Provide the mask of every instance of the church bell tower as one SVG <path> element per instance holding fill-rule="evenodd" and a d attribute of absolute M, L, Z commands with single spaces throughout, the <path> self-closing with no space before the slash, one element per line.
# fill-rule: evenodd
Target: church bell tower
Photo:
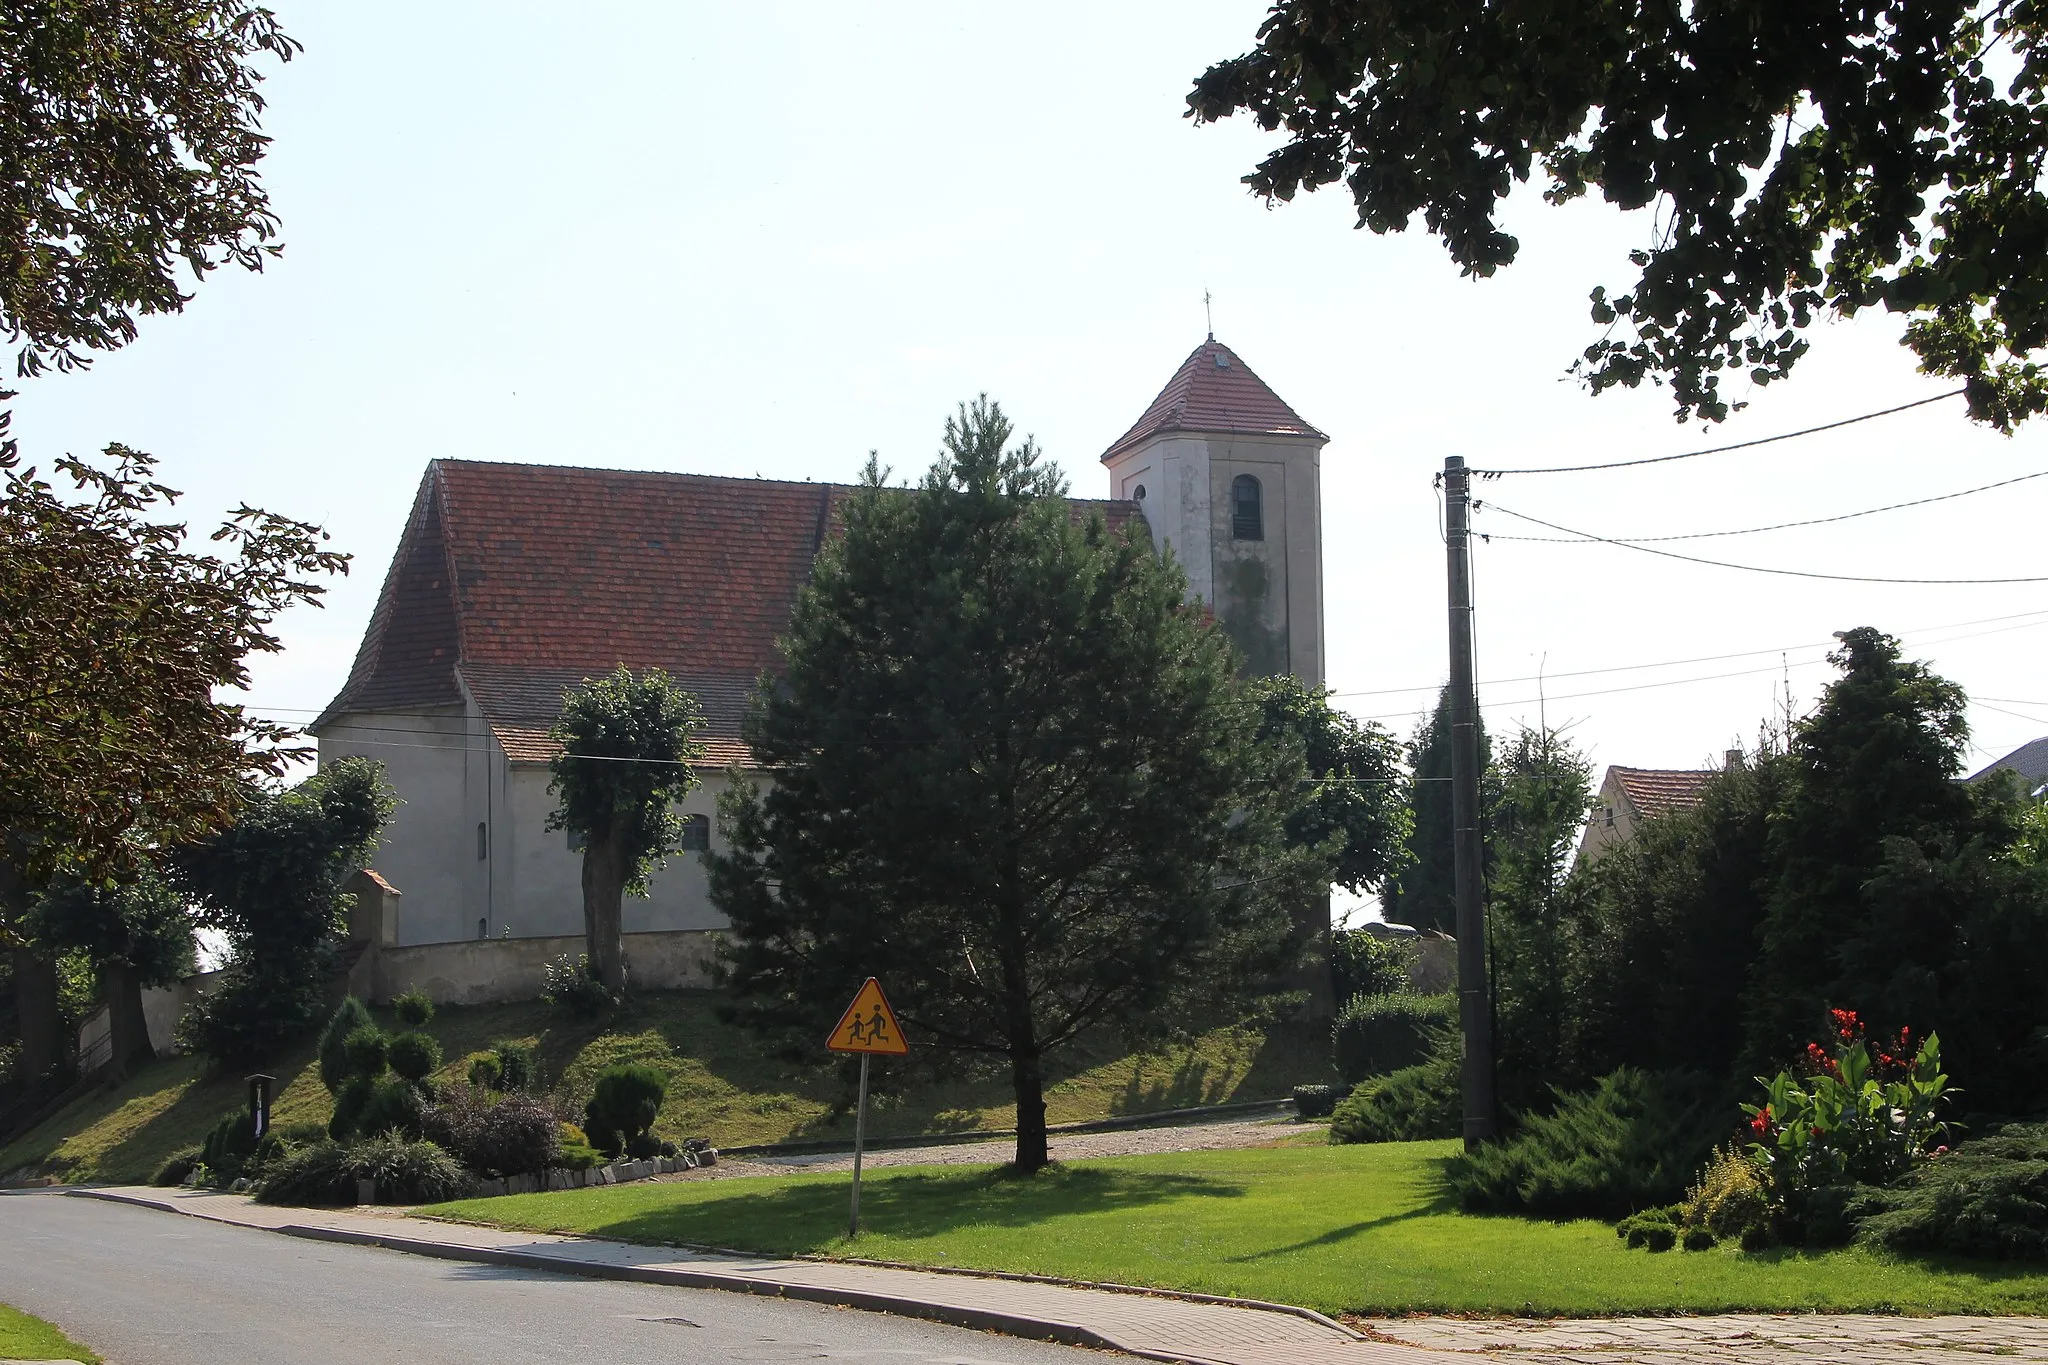
<path fill-rule="evenodd" d="M 1159 548 L 1171 547 L 1188 577 L 1190 596 L 1207 603 L 1244 657 L 1247 673 L 1264 676 L 1291 674 L 1318 688 L 1325 682 L 1319 466 L 1326 435 L 1306 422 L 1213 334 L 1185 360 L 1138 422 L 1101 457 L 1111 476 L 1113 497 L 1138 502 Z"/>

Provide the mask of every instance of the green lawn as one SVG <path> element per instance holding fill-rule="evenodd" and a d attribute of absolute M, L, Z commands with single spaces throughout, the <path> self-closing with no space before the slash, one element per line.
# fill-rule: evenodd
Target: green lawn
<path fill-rule="evenodd" d="M 717 997 L 706 991 L 639 995 L 619 1017 L 604 1024 L 566 1020 L 537 1003 L 441 1010 L 430 1027 L 449 1058 L 441 1079 L 464 1077 L 471 1057 L 501 1038 L 532 1044 L 548 1085 L 560 1084 L 576 1104 L 588 1097 L 598 1070 L 617 1061 L 649 1062 L 669 1075 L 669 1092 L 656 1130 L 675 1138 L 704 1134 L 721 1147 L 812 1138 L 851 1139 L 852 1120 L 835 1102 L 853 1099 L 846 1076 L 819 1070 L 797 1072 L 765 1055 L 755 1038 L 716 1019 Z M 1327 1037 L 1296 1029 L 1264 1034 L 1222 1029 L 1185 1048 L 1134 1056 L 1115 1046 L 1077 1047 L 1054 1059 L 1047 1113 L 1055 1123 L 1229 1101 L 1284 1098 L 1294 1084 L 1329 1080 Z M 121 1085 L 93 1092 L 0 1151 L 0 1178 L 25 1169 L 71 1182 L 145 1182 L 171 1153 L 200 1141 L 220 1116 L 242 1105 L 246 1090 L 239 1073 L 209 1076 L 197 1059 L 177 1058 L 146 1066 Z M 885 1063 L 876 1069 L 878 1091 L 868 1114 L 871 1134 L 907 1135 L 1008 1127 L 1013 1118 L 1005 1078 L 891 1091 Z M 269 1068 L 281 1079 L 273 1118 L 280 1127 L 326 1123 L 332 1111 L 308 1043 Z"/>
<path fill-rule="evenodd" d="M 0 1360 L 75 1360 L 95 1365 L 99 1357 L 67 1337 L 53 1325 L 0 1303 Z"/>
<path fill-rule="evenodd" d="M 1701 1253 L 1629 1251 L 1607 1225 L 1464 1215 L 1443 1198 L 1440 1173 L 1456 1144 L 1440 1142 L 1339 1147 L 1292 1146 L 1080 1162 L 1023 1181 L 971 1166 L 876 1170 L 863 1184 L 864 1235 L 845 1240 L 846 1175 L 642 1184 L 447 1204 L 429 1213 L 534 1230 L 578 1232 L 647 1243 L 698 1243 L 776 1254 L 820 1253 L 1053 1275 L 1284 1301 L 1331 1312 L 1454 1311 L 1555 1314 L 1808 1310 L 2029 1314 L 2048 1312 L 2048 1270 L 2003 1265 L 1890 1259 L 1859 1250 L 1746 1254 L 1731 1247 Z"/>

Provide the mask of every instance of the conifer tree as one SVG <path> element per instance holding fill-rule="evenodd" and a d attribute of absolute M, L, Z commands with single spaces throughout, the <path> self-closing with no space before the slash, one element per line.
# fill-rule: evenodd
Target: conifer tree
<path fill-rule="evenodd" d="M 758 696 L 746 733 L 773 786 L 735 785 L 721 808 L 732 849 L 710 859 L 713 899 L 733 921 L 727 968 L 740 1016 L 765 1030 L 789 1029 L 812 1049 L 867 975 L 880 977 L 923 1062 L 1007 1068 L 1016 1099 L 1016 1168 L 1027 1173 L 1045 1164 L 1047 1063 L 1088 1031 L 1112 1027 L 1135 1039 L 1235 1022 L 1289 962 L 1290 910 L 1329 884 L 1324 854 L 1291 844 L 1284 829 L 1305 777 L 1298 741 L 1261 742 L 1260 708 L 1236 677 L 1236 658 L 1224 634 L 1184 601 L 1185 577 L 1138 526 L 1112 532 L 1099 515 L 1074 518 L 1060 477 L 985 398 L 948 421 L 943 454 L 916 490 L 891 489 L 873 459 L 799 598 L 785 643 L 787 674 Z"/>

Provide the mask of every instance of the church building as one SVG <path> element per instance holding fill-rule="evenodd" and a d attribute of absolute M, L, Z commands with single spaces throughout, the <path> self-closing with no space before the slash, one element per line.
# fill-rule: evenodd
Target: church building
<path fill-rule="evenodd" d="M 491 984 L 537 986 L 540 962 L 581 945 L 580 855 L 564 832 L 548 832 L 550 729 L 567 688 L 619 666 L 665 669 L 698 697 L 705 714 L 704 783 L 682 804 L 688 848 L 654 876 L 650 897 L 625 901 L 628 958 L 636 981 L 691 985 L 706 933 L 722 927 L 696 853 L 716 840 L 715 805 L 728 765 L 750 761 L 739 728 L 755 679 L 781 667 L 775 643 L 848 489 L 836 485 L 578 467 L 435 459 L 427 467 L 356 660 L 343 687 L 312 727 L 322 764 L 352 754 L 380 760 L 401 802 L 375 853 L 376 870 L 395 892 L 362 935 L 399 965 L 377 994 L 421 984 L 443 1001 L 495 998 Z M 1324 680 L 1319 458 L 1326 440 L 1213 336 L 1191 353 L 1137 422 L 1102 455 L 1114 498 L 1093 503 L 1115 527 L 1138 517 L 1186 569 L 1191 597 L 1207 603 L 1255 672 Z M 467 953 L 413 954 L 415 946 L 473 944 Z"/>

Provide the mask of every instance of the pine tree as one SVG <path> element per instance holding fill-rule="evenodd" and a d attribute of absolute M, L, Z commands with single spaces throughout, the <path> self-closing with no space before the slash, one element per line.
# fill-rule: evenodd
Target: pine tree
<path fill-rule="evenodd" d="M 1452 758 L 1449 686 L 1444 687 L 1429 721 L 1419 725 L 1408 746 L 1410 771 L 1408 801 L 1411 813 L 1406 864 L 1384 895 L 1384 916 L 1389 922 L 1411 925 L 1419 930 L 1456 933 L 1452 827 Z M 1487 773 L 1491 763 L 1491 746 L 1481 717 L 1477 723 L 1481 770 Z"/>
<path fill-rule="evenodd" d="M 1305 777 L 1298 743 L 1259 741 L 1260 709 L 1235 677 L 1236 659 L 1224 634 L 1184 602 L 1185 578 L 1137 526 L 1113 533 L 1099 516 L 1073 517 L 1062 479 L 985 398 L 948 421 L 944 452 L 917 490 L 892 489 L 872 458 L 792 615 L 785 676 L 758 696 L 746 733 L 773 786 L 735 785 L 721 806 L 731 852 L 709 858 L 713 899 L 733 922 L 725 967 L 742 1017 L 765 1031 L 793 1030 L 812 1047 L 867 975 L 880 977 L 926 1064 L 1007 1067 L 1016 1099 L 1016 1168 L 1029 1173 L 1048 1161 L 1044 1094 L 1048 1060 L 1091 1030 L 1113 1028 L 1135 1038 L 1234 1022 L 1287 964 L 1291 908 L 1329 883 L 1321 853 L 1291 846 L 1283 829 Z"/>

